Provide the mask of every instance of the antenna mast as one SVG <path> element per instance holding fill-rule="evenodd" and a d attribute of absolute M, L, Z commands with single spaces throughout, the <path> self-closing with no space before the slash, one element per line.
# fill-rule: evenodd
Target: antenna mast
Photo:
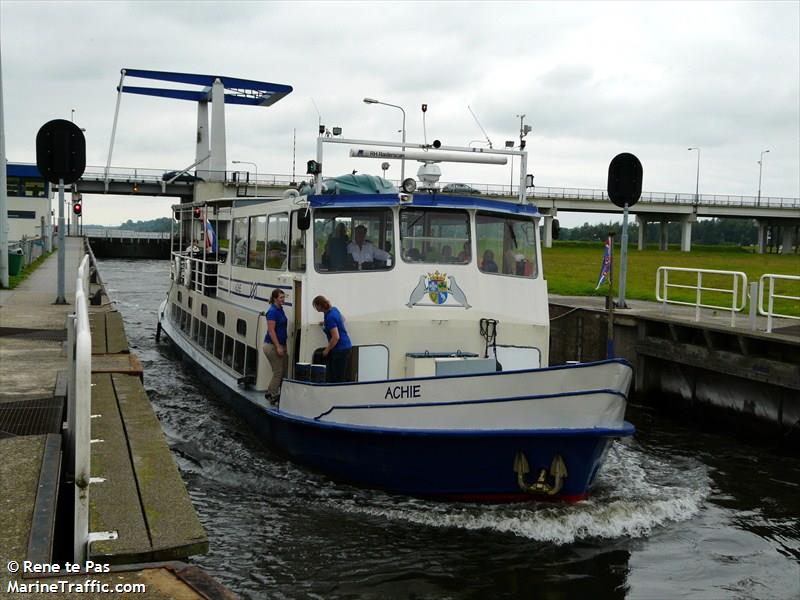
<path fill-rule="evenodd" d="M 468 109 L 476 123 L 483 133 L 486 138 L 489 148 L 492 149 L 493 147 L 492 143 L 488 135 L 469 105 L 468 104 Z"/>

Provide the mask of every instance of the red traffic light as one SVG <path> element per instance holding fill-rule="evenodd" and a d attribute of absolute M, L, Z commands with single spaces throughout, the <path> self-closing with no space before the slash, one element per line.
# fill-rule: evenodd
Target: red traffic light
<path fill-rule="evenodd" d="M 82 204 L 79 202 L 75 202 L 77 203 L 74 203 L 72 208 L 74 215 L 79 216 L 83 215 L 82 214 Z"/>

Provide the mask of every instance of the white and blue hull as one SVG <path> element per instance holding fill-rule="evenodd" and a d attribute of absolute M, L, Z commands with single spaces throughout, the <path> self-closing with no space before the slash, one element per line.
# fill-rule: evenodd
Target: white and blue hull
<path fill-rule="evenodd" d="M 632 369 L 625 361 L 615 360 L 531 370 L 339 384 L 321 384 L 284 380 L 279 408 L 268 405 L 261 393 L 238 387 L 236 377 L 216 363 L 168 320 L 163 305 L 158 314 L 162 329 L 221 395 L 269 445 L 298 463 L 344 482 L 413 496 L 495 502 L 547 498 L 575 501 L 586 497 L 613 439 L 631 435 L 634 427 L 623 420 Z M 553 484 L 551 465 L 556 457 L 562 458 L 567 474 L 557 489 L 532 491 L 523 489 L 544 469 L 548 485 Z M 519 475 L 518 456 L 524 456 L 531 475 Z"/>

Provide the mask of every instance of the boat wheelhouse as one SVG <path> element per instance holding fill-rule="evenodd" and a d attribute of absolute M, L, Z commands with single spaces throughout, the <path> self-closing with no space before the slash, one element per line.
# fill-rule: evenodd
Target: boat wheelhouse
<path fill-rule="evenodd" d="M 475 149 L 446 148 L 438 152 L 418 144 L 416 154 L 425 159 L 419 175 L 427 189 L 416 193 L 398 192 L 376 177 L 356 176 L 324 181 L 318 175 L 310 188 L 265 198 L 229 198 L 174 206 L 172 284 L 159 316 L 160 326 L 219 391 L 269 443 L 298 462 L 344 481 L 411 495 L 470 500 L 505 501 L 545 496 L 574 500 L 585 496 L 613 439 L 633 433 L 623 418 L 632 369 L 621 360 L 548 367 L 549 311 L 540 247 L 538 210 L 526 201 L 523 184 L 517 201 L 437 193 L 433 165 L 448 156 L 469 163 L 523 151 L 484 151 L 474 160 Z M 277 288 L 286 291 L 289 369 L 276 407 L 263 398 L 272 369 L 260 349 L 268 327 L 264 315 L 271 292 Z M 326 383 L 319 351 L 328 344 L 311 299 L 323 294 L 343 312 L 353 347 L 347 383 Z"/>

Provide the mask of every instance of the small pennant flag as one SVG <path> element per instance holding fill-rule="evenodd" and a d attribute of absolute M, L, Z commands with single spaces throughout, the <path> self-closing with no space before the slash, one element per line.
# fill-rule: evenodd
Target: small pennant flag
<path fill-rule="evenodd" d="M 609 281 L 610 273 L 612 262 L 612 245 L 613 241 L 611 236 L 609 236 L 605 244 L 605 249 L 600 274 L 595 290 L 599 289 L 602 284 Z"/>

